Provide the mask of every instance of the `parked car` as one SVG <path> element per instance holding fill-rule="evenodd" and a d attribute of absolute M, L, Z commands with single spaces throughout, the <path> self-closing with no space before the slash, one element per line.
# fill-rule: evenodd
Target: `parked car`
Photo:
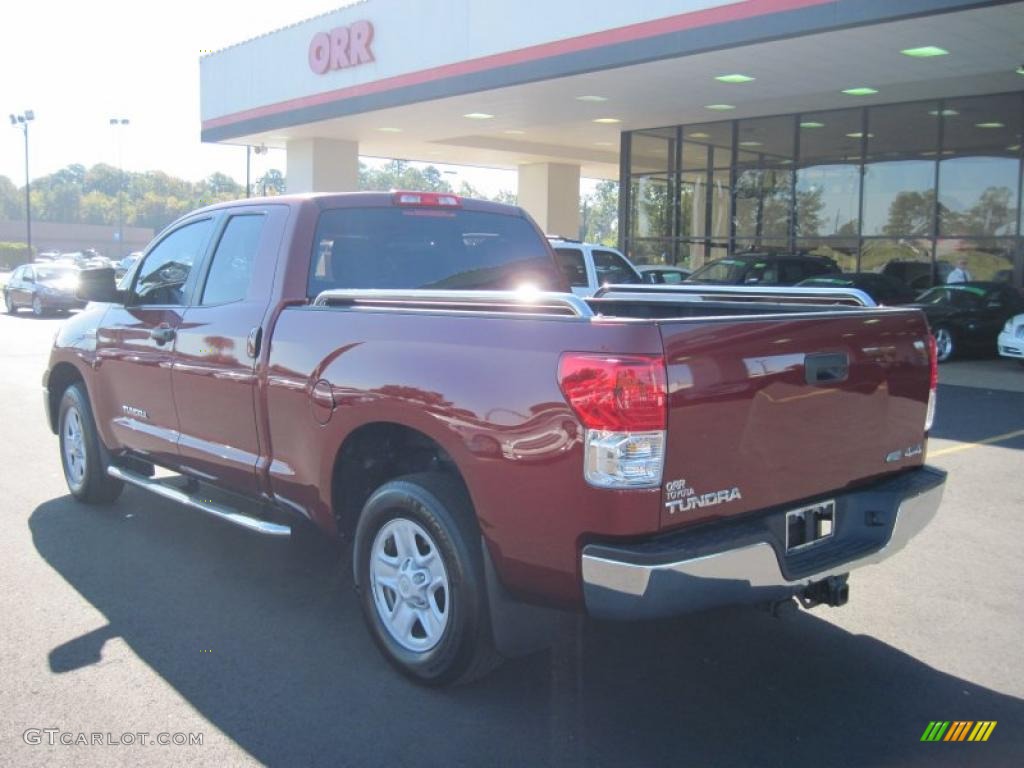
<path fill-rule="evenodd" d="M 553 251 L 535 224 L 517 207 L 435 193 L 394 192 L 299 196 L 218 204 L 187 215 L 160 233 L 122 289 L 109 269 L 86 272 L 80 293 L 94 303 L 60 328 L 44 379 L 46 416 L 58 439 L 65 478 L 73 496 L 86 504 L 112 502 L 127 483 L 259 534 L 285 536 L 311 522 L 325 534 L 351 542 L 353 574 L 368 631 L 389 662 L 418 682 L 437 685 L 479 676 L 507 657 L 548 643 L 560 609 L 631 620 L 688 613 L 717 605 L 788 600 L 799 594 L 805 606 L 845 603 L 848 571 L 889 557 L 932 520 L 946 475 L 923 464 L 934 405 L 936 370 L 925 317 L 916 309 L 759 303 L 753 317 L 748 302 L 689 301 L 701 288 L 683 285 L 652 296 L 642 285 L 624 286 L 613 298 L 584 300 L 571 294 Z M 744 287 L 766 300 L 774 289 Z"/>
<path fill-rule="evenodd" d="M 690 270 L 674 266 L 666 265 L 642 265 L 638 267 L 643 282 L 651 284 L 677 284 L 681 283 L 692 274 Z"/>
<path fill-rule="evenodd" d="M 78 284 L 79 270 L 74 267 L 43 263 L 34 263 L 21 266 L 14 270 L 3 290 L 6 311 L 10 314 L 16 314 L 20 308 L 30 308 L 35 316 L 40 317 L 56 311 L 64 311 L 84 306 L 84 302 L 78 299 L 75 292 Z"/>
<path fill-rule="evenodd" d="M 1006 283 L 986 282 L 967 282 L 934 287 L 923 293 L 912 306 L 920 307 L 927 317 L 936 341 L 939 362 L 945 362 L 961 352 L 969 350 L 992 353 L 995 349 L 998 334 L 1010 318 L 1024 311 L 1024 299 Z"/>
<path fill-rule="evenodd" d="M 685 281 L 689 283 L 736 285 L 792 286 L 811 277 L 839 274 L 840 270 L 834 261 L 825 257 L 790 254 L 758 253 L 744 253 L 712 261 L 695 271 Z"/>
<path fill-rule="evenodd" d="M 800 282 L 797 286 L 818 287 L 850 287 L 865 291 L 878 305 L 897 305 L 911 303 L 916 299 L 919 293 L 894 278 L 878 273 L 863 272 L 859 273 L 844 273 L 822 277 L 809 278 Z"/>
<path fill-rule="evenodd" d="M 610 284 L 635 284 L 644 282 L 636 267 L 622 254 L 614 248 L 556 237 L 548 237 L 549 241 L 555 251 L 556 259 L 574 294 L 584 297 L 593 295 L 600 287 Z"/>
<path fill-rule="evenodd" d="M 48 251 L 37 254 L 32 261 L 39 263 L 48 263 L 56 261 L 61 257 L 61 253 L 58 251 Z"/>
<path fill-rule="evenodd" d="M 891 261 L 886 263 L 882 269 L 881 274 L 894 278 L 916 291 L 920 292 L 934 286 L 945 284 L 948 277 L 953 268 L 947 261 L 937 261 L 933 267 L 932 262 L 918 261 Z"/>
<path fill-rule="evenodd" d="M 997 342 L 999 354 L 1005 357 L 1016 359 L 1024 366 L 1024 314 L 1019 314 L 1006 321 L 998 337 Z"/>

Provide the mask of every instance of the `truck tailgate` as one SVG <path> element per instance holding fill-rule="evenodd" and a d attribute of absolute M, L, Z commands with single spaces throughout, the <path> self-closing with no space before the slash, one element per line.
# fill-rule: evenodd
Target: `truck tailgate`
<path fill-rule="evenodd" d="M 666 354 L 669 398 L 668 441 L 663 479 L 661 527 L 667 529 L 780 505 L 791 505 L 923 463 L 924 427 L 929 391 L 928 328 L 923 314 L 914 310 L 884 309 L 764 317 L 661 321 L 660 325 Z"/>

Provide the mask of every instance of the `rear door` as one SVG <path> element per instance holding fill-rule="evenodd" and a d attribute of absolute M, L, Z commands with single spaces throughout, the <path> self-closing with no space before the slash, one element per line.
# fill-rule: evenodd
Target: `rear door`
<path fill-rule="evenodd" d="M 919 311 L 890 309 L 871 312 L 864 311 L 667 322 L 660 325 L 668 362 L 669 412 L 662 525 L 672 527 L 779 505 L 788 505 L 921 463 L 929 382 L 926 321 Z"/>
<path fill-rule="evenodd" d="M 633 267 L 619 254 L 608 250 L 594 249 L 592 254 L 597 286 L 612 284 L 635 284 L 642 283 L 642 279 Z"/>
<path fill-rule="evenodd" d="M 288 209 L 282 205 L 259 208 L 239 208 L 228 213 L 220 223 L 213 250 L 197 284 L 193 305 L 187 308 L 177 334 L 173 370 L 171 378 L 179 425 L 179 451 L 182 470 L 240 493 L 256 495 L 258 491 L 256 467 L 261 448 L 256 413 L 257 384 L 255 366 L 264 341 L 264 318 L 270 299 L 277 253 Z"/>
<path fill-rule="evenodd" d="M 559 267 L 567 279 L 574 294 L 583 297 L 591 296 L 595 290 L 595 283 L 592 272 L 588 268 L 583 252 L 580 248 L 572 247 L 558 247 L 554 249 Z"/>
<path fill-rule="evenodd" d="M 209 215 L 187 220 L 165 234 L 149 251 L 135 274 L 124 304 L 111 306 L 97 331 L 97 376 L 100 381 L 94 392 L 98 407 L 96 416 L 109 446 L 131 449 L 148 456 L 156 463 L 175 469 L 178 463 L 178 419 L 171 391 L 171 370 L 176 336 L 196 282 L 197 272 L 194 267 L 202 262 L 213 230 L 214 218 Z"/>

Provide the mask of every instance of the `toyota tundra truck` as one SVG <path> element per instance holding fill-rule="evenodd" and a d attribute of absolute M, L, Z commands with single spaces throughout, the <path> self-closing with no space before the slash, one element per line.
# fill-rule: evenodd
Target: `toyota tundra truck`
<path fill-rule="evenodd" d="M 715 286 L 607 286 L 587 300 L 573 295 L 545 237 L 521 208 L 433 193 L 399 192 L 289 196 L 214 205 L 189 214 L 163 231 L 119 283 L 110 269 L 83 272 L 78 292 L 90 305 L 60 328 L 43 382 L 45 408 L 72 496 L 87 504 L 112 504 L 128 484 L 260 535 L 280 537 L 315 529 L 352 547 L 353 577 L 369 631 L 388 661 L 419 683 L 442 685 L 479 677 L 504 658 L 544 646 L 561 611 L 579 611 L 601 619 L 639 620 L 687 613 L 725 604 L 843 604 L 849 572 L 895 554 L 936 515 L 945 473 L 924 464 L 937 380 L 934 342 L 920 310 L 879 307 L 857 290 Z M 137 493 L 121 504 L 142 504 Z"/>

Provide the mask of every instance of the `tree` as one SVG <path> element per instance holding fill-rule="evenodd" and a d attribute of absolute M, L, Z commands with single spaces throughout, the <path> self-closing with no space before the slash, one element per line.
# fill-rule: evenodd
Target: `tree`
<path fill-rule="evenodd" d="M 24 194 L 8 177 L 0 175 L 0 218 L 8 220 L 19 220 L 24 218 Z"/>
<path fill-rule="evenodd" d="M 260 191 L 260 195 L 278 195 L 283 194 L 286 190 L 286 178 L 279 169 L 269 169 L 264 175 L 257 180 L 257 187 Z"/>
<path fill-rule="evenodd" d="M 590 242 L 616 246 L 618 238 L 618 182 L 605 180 L 598 183 L 593 192 L 580 198 L 580 239 Z"/>
<path fill-rule="evenodd" d="M 890 205 L 888 222 L 883 226 L 883 233 L 890 236 L 897 237 L 913 235 L 930 235 L 935 208 L 936 199 L 934 190 L 927 190 L 923 192 L 909 191 L 903 191 L 897 194 Z"/>

